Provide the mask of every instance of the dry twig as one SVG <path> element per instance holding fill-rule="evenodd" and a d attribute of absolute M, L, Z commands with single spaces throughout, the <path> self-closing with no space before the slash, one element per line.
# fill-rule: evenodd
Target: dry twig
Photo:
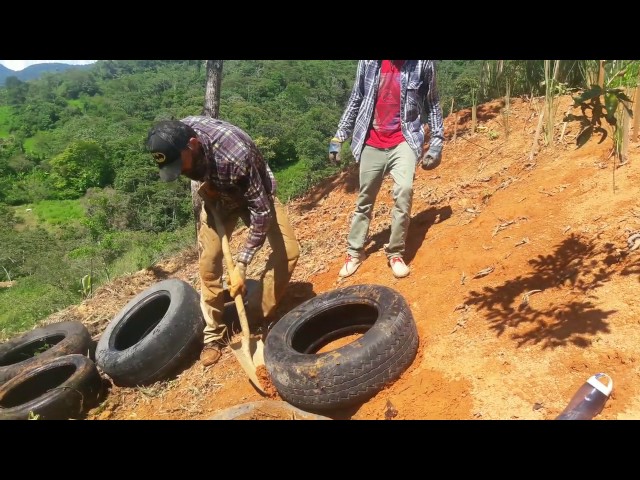
<path fill-rule="evenodd" d="M 474 275 L 473 279 L 481 278 L 488 275 L 495 270 L 494 269 L 493 265 L 480 271 Z"/>
<path fill-rule="evenodd" d="M 534 289 L 523 294 L 521 302 L 521 305 L 528 305 L 529 303 L 529 296 L 533 294 L 542 292 L 542 290 L 538 289 Z"/>

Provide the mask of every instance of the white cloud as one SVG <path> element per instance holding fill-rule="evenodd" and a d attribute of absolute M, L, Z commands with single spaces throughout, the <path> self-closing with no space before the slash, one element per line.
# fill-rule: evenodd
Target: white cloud
<path fill-rule="evenodd" d="M 22 70 L 27 67 L 35 64 L 46 63 L 61 63 L 77 65 L 83 65 L 90 64 L 96 62 L 96 60 L 0 60 L 0 64 L 12 70 L 17 71 Z"/>

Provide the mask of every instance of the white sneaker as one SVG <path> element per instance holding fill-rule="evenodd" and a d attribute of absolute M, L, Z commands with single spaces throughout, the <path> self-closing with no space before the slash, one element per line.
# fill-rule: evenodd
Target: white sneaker
<path fill-rule="evenodd" d="M 358 268 L 362 262 L 359 258 L 354 257 L 347 254 L 345 262 L 339 273 L 339 277 L 347 277 L 355 273 Z"/>
<path fill-rule="evenodd" d="M 401 257 L 395 256 L 397 257 L 392 257 L 389 261 L 391 268 L 393 273 L 396 278 L 401 278 L 405 277 L 409 275 L 410 271 L 409 266 L 408 268 Z"/>

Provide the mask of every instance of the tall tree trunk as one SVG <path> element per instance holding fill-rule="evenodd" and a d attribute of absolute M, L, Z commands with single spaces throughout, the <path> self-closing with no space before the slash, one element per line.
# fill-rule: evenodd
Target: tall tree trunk
<path fill-rule="evenodd" d="M 640 73 L 639 71 L 637 82 L 635 94 L 633 100 L 634 107 L 633 108 L 633 134 L 632 141 L 637 141 L 639 132 L 638 132 L 640 125 Z"/>
<path fill-rule="evenodd" d="M 604 60 L 599 60 L 598 84 L 601 88 L 604 88 L 605 74 Z"/>
<path fill-rule="evenodd" d="M 220 99 L 220 90 L 222 78 L 223 60 L 206 60 L 206 75 L 205 98 L 204 102 L 203 115 L 218 119 Z M 202 182 L 191 180 L 191 189 L 192 203 L 196 229 L 196 244 L 200 227 L 200 214 L 202 207 L 202 202 L 200 197 L 197 192 Z"/>
<path fill-rule="evenodd" d="M 205 100 L 204 104 L 203 115 L 212 117 L 213 118 L 218 118 L 220 98 L 220 87 L 222 78 L 223 60 L 206 60 L 206 81 Z"/>
<path fill-rule="evenodd" d="M 457 121 L 458 123 L 457 115 L 457 111 L 456 114 L 454 118 L 454 132 L 452 141 L 455 143 L 457 135 Z M 451 103 L 450 116 L 453 116 L 454 99 L 453 97 Z"/>

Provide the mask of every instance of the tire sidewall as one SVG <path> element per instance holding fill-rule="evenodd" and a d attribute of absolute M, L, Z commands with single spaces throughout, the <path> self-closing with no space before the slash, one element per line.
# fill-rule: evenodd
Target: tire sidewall
<path fill-rule="evenodd" d="M 355 405 L 371 397 L 400 376 L 413 361 L 417 353 L 418 343 L 417 329 L 408 305 L 402 296 L 390 288 L 379 285 L 354 285 L 322 294 L 305 302 L 280 319 L 267 336 L 265 343 L 265 364 L 274 386 L 284 400 L 300 408 L 310 411 L 330 410 Z M 356 304 L 374 306 L 379 312 L 373 324 L 362 336 L 344 346 L 320 354 L 307 354 L 296 351 L 292 346 L 294 337 L 300 328 L 312 318 L 338 307 Z"/>
<path fill-rule="evenodd" d="M 13 364 L 0 366 L 0 385 L 1 385 L 25 370 L 48 360 L 70 354 L 79 354 L 88 355 L 92 347 L 92 338 L 86 326 L 80 322 L 69 321 L 52 324 L 32 330 L 10 340 L 0 346 L 0 359 L 29 344 L 37 342 L 56 335 L 63 335 L 64 339 L 38 355 Z"/>
<path fill-rule="evenodd" d="M 402 298 L 386 287 L 375 285 L 354 285 L 322 294 L 308 300 L 289 312 L 278 321 L 268 334 L 265 344 L 265 362 L 269 364 L 293 364 L 305 368 L 315 367 L 318 363 L 322 363 L 324 358 L 330 359 L 339 355 L 347 361 L 358 360 L 358 353 L 362 348 L 363 344 L 377 344 L 386 338 L 388 330 L 388 324 L 395 323 L 403 308 L 407 305 Z M 312 316 L 316 316 L 332 309 L 352 304 L 364 304 L 369 305 L 377 309 L 379 313 L 375 322 L 367 332 L 352 342 L 337 349 L 323 353 L 310 355 L 295 351 L 292 346 L 292 340 L 299 328 Z"/>
<path fill-rule="evenodd" d="M 51 359 L 26 370 L 16 376 L 0 387 L 0 401 L 13 390 L 17 388 L 23 383 L 57 367 L 73 364 L 76 369 L 67 380 L 57 387 L 49 390 L 36 398 L 17 406 L 6 408 L 0 408 L 0 419 L 27 419 L 30 412 L 40 415 L 42 419 L 59 419 L 76 418 L 93 405 L 101 393 L 103 381 L 93 361 L 81 354 L 72 354 Z"/>
<path fill-rule="evenodd" d="M 154 381 L 164 375 L 165 370 L 172 367 L 171 363 L 202 340 L 204 324 L 199 306 L 197 292 L 186 282 L 176 279 L 169 279 L 160 282 L 137 295 L 121 310 L 107 327 L 99 339 L 95 354 L 97 365 L 116 382 L 123 386 L 133 386 Z M 118 351 L 114 346 L 117 337 L 140 309 L 164 295 L 168 295 L 170 300 L 167 310 L 152 330 L 136 343 L 125 349 Z"/>

